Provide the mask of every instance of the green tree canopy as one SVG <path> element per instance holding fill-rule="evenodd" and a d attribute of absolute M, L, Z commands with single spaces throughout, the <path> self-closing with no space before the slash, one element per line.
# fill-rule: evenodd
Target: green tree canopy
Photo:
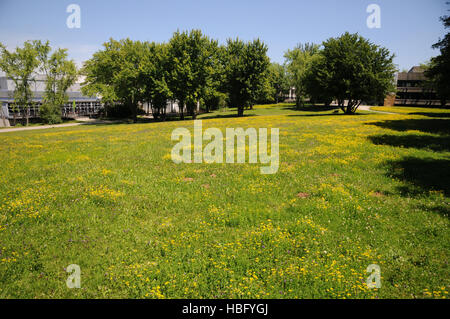
<path fill-rule="evenodd" d="M 128 106 L 135 122 L 137 121 L 138 106 L 146 100 L 145 85 L 143 67 L 147 44 L 139 41 L 133 41 L 127 38 L 117 41 L 111 38 L 109 42 L 103 43 L 104 49 L 95 53 L 91 59 L 85 62 L 82 72 L 86 77 L 83 87 L 83 93 L 91 95 L 96 94 L 101 96 L 106 103 L 120 102 L 124 105 Z"/>
<path fill-rule="evenodd" d="M 68 60 L 68 56 L 67 49 L 58 49 L 50 54 L 51 48 L 48 42 L 34 41 L 34 44 L 38 52 L 38 58 L 40 62 L 40 71 L 44 73 L 46 81 L 46 86 L 43 98 L 43 102 L 40 108 L 40 117 L 44 122 L 52 124 L 61 122 L 61 106 L 68 103 L 67 89 L 74 84 L 77 78 L 78 74 L 75 64 L 72 60 Z"/>
<path fill-rule="evenodd" d="M 169 71 L 168 86 L 174 98 L 178 100 L 181 118 L 185 118 L 183 110 L 186 104 L 188 113 L 195 118 L 196 114 L 196 105 L 202 97 L 206 95 L 208 87 L 214 84 L 213 78 L 218 43 L 203 34 L 200 30 L 192 30 L 189 32 L 186 31 L 182 32 L 178 31 L 174 33 L 168 44 L 168 62 L 167 66 Z"/>
<path fill-rule="evenodd" d="M 445 37 L 433 45 L 433 48 L 440 49 L 440 55 L 432 58 L 429 65 L 428 69 L 425 71 L 425 75 L 430 79 L 432 87 L 435 89 L 437 94 L 441 101 L 442 106 L 446 106 L 446 101 L 450 99 L 450 31 L 445 36 Z M 446 29 L 450 28 L 450 16 L 445 16 L 440 18 Z"/>
<path fill-rule="evenodd" d="M 270 74 L 269 81 L 272 89 L 273 99 L 277 104 L 289 91 L 290 87 L 290 83 L 286 68 L 285 66 L 277 63 L 271 63 L 269 68 Z"/>
<path fill-rule="evenodd" d="M 381 47 L 370 42 L 358 34 L 350 34 L 348 32 L 337 38 L 331 38 L 323 43 L 323 50 L 320 51 L 320 57 L 313 60 L 313 64 L 312 68 L 314 72 L 309 72 L 309 80 L 316 85 L 316 89 L 325 92 L 326 96 L 335 98 L 345 114 L 353 114 L 357 109 L 362 101 L 378 101 L 383 100 L 386 95 L 394 90 L 394 75 L 397 69 L 393 63 L 394 54 L 390 54 L 388 49 Z"/>
<path fill-rule="evenodd" d="M 169 73 L 168 60 L 168 45 L 166 44 L 153 43 L 146 43 L 142 66 L 143 76 L 143 82 L 145 86 L 145 99 L 151 106 L 154 119 L 165 119 L 167 100 L 172 99 L 173 95 L 169 88 L 167 81 L 170 75 Z"/>
<path fill-rule="evenodd" d="M 284 56 L 286 60 L 287 68 L 290 80 L 290 84 L 295 88 L 296 98 L 296 103 L 297 107 L 302 106 L 307 95 L 306 84 L 306 76 L 311 66 L 314 57 L 318 54 L 319 50 L 319 45 L 311 43 L 306 43 L 304 44 L 299 44 L 293 49 L 286 52 Z"/>
<path fill-rule="evenodd" d="M 257 98 L 261 91 L 263 86 L 267 84 L 268 68 L 271 62 L 267 56 L 267 46 L 258 39 L 251 42 L 246 43 L 239 39 L 233 40 L 229 39 L 222 55 L 224 68 L 224 88 L 228 95 L 231 106 L 237 107 L 238 112 L 238 116 L 243 116 L 244 108 L 251 105 Z"/>
<path fill-rule="evenodd" d="M 0 48 L 1 52 L 0 59 L 0 68 L 5 72 L 7 76 L 13 80 L 15 86 L 13 95 L 14 99 L 14 111 L 19 111 L 20 109 L 16 106 L 20 106 L 24 110 L 24 114 L 27 126 L 29 122 L 29 108 L 33 102 L 33 93 L 31 89 L 31 85 L 35 80 L 34 76 L 39 64 L 38 55 L 38 51 L 35 45 L 30 41 L 26 41 L 22 47 L 17 47 L 15 51 L 13 52 L 8 51 L 4 45 L 0 43 Z M 15 119 L 15 112 L 14 113 L 14 121 Z"/>

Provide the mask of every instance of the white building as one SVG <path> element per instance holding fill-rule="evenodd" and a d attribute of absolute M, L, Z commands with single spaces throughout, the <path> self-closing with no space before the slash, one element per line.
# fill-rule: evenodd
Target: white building
<path fill-rule="evenodd" d="M 78 81 L 68 89 L 67 92 L 69 99 L 69 103 L 62 106 L 62 116 L 66 118 L 71 117 L 91 115 L 99 112 L 102 107 L 102 105 L 99 98 L 84 96 L 81 92 L 80 81 Z M 17 119 L 24 117 L 24 108 L 20 106 L 14 107 L 14 100 L 13 96 L 15 87 L 14 81 L 8 77 L 2 76 L 0 79 L 0 103 L 1 107 L 0 112 L 0 118 L 13 119 L 14 117 Z M 37 75 L 31 86 L 31 90 L 33 91 L 33 104 L 30 108 L 29 118 L 39 118 L 39 108 L 42 104 L 42 100 L 45 89 L 45 76 L 41 75 Z M 73 103 L 75 100 L 75 110 L 73 107 Z"/>

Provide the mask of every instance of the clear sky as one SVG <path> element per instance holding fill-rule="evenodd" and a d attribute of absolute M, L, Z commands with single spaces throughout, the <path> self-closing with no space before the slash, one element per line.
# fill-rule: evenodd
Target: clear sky
<path fill-rule="evenodd" d="M 0 0 L 0 41 L 12 49 L 26 40 L 35 39 L 49 40 L 52 46 L 68 48 L 70 56 L 79 64 L 90 57 L 92 53 L 101 48 L 101 44 L 111 37 L 117 39 L 128 37 L 132 39 L 162 42 L 167 41 L 175 30 L 200 29 L 206 34 L 222 43 L 228 38 L 238 37 L 245 40 L 251 40 L 258 37 L 268 45 L 268 54 L 272 61 L 284 62 L 283 54 L 287 49 L 292 48 L 299 42 L 309 42 L 320 43 L 328 38 L 337 36 L 346 31 L 359 33 L 373 42 L 386 47 L 397 55 L 395 61 L 401 70 L 421 63 L 438 54 L 437 50 L 431 49 L 431 45 L 444 35 L 445 31 L 438 17 L 447 13 L 450 6 L 445 4 L 446 0 L 244 0 L 119 0 L 38 0 L 34 1 L 14 0 Z M 81 7 L 81 29 L 69 29 L 66 24 L 66 19 L 71 14 L 66 12 L 67 5 L 74 3 Z M 367 27 L 366 20 L 369 15 L 366 11 L 367 6 L 373 3 L 379 5 L 381 10 L 381 29 L 371 29 Z"/>

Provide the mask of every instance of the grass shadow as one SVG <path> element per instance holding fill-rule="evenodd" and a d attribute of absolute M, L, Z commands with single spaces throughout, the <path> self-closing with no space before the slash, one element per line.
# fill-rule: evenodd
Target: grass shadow
<path fill-rule="evenodd" d="M 389 135 L 385 134 L 383 135 L 379 135 L 369 136 L 368 139 L 373 143 L 377 145 L 387 145 L 397 147 L 411 148 L 424 149 L 428 149 L 434 151 L 440 152 L 445 151 L 450 151 L 450 138 L 447 136 L 440 136 L 420 135 L 416 134 L 404 135 Z"/>
<path fill-rule="evenodd" d="M 378 122 L 372 123 L 366 123 L 366 125 L 374 125 L 380 127 L 398 131 L 416 130 L 428 133 L 433 133 L 437 134 L 450 135 L 450 119 L 407 119 L 405 120 L 386 120 Z"/>
<path fill-rule="evenodd" d="M 446 159 L 423 158 L 411 157 L 405 157 L 400 160 L 387 162 L 389 167 L 388 172 L 388 176 L 404 181 L 406 185 L 399 187 L 400 193 L 405 196 L 427 194 L 431 191 L 442 191 L 446 197 L 450 195 L 450 160 Z"/>
<path fill-rule="evenodd" d="M 358 116 L 373 115 L 373 113 L 362 113 L 358 112 L 353 114 L 345 114 L 341 112 L 334 112 L 332 113 L 311 114 L 291 114 L 286 116 L 295 117 L 299 117 L 299 116 L 303 117 L 307 117 L 326 116 L 340 116 L 345 117 Z"/>
<path fill-rule="evenodd" d="M 443 203 L 442 205 L 435 205 L 430 207 L 425 205 L 419 205 L 419 207 L 417 208 L 424 210 L 432 212 L 442 216 L 448 218 L 450 217 L 450 205 L 448 204 Z"/>
<path fill-rule="evenodd" d="M 444 113 L 438 113 L 420 112 L 416 112 L 412 113 L 408 113 L 411 115 L 419 115 L 436 118 L 450 118 L 450 112 Z"/>
<path fill-rule="evenodd" d="M 330 106 L 316 105 L 318 106 L 312 105 L 308 105 L 301 107 L 297 107 L 294 105 L 287 105 L 283 107 L 282 108 L 282 109 L 296 111 L 301 111 L 306 112 L 304 111 L 311 112 L 321 112 L 333 110 L 338 110 L 340 109 L 336 106 Z"/>
<path fill-rule="evenodd" d="M 200 120 L 207 119 L 212 119 L 229 118 L 239 118 L 250 117 L 259 116 L 256 114 L 245 114 L 245 112 L 243 116 L 239 116 L 236 114 L 228 114 L 220 115 L 220 114 L 204 116 L 198 117 L 198 119 L 202 119 Z M 249 111 L 251 111 L 250 109 Z"/>

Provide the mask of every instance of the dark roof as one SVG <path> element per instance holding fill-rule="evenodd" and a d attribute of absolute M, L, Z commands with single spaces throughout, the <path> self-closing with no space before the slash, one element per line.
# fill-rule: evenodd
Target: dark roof
<path fill-rule="evenodd" d="M 414 66 L 407 72 L 410 73 L 423 73 L 424 71 L 422 67 L 418 66 Z"/>
<path fill-rule="evenodd" d="M 410 81 L 421 81 L 426 79 L 424 75 L 424 70 L 419 66 L 414 66 L 407 72 L 400 72 L 399 71 L 397 80 Z"/>

